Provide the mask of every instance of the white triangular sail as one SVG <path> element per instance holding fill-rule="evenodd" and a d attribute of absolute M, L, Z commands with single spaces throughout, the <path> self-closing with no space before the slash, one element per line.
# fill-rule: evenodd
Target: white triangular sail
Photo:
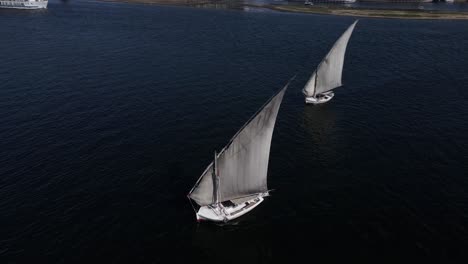
<path fill-rule="evenodd" d="M 355 26 L 359 20 L 356 20 L 341 36 L 335 43 L 332 48 L 322 61 L 314 72 L 304 88 L 303 93 L 308 97 L 314 97 L 318 94 L 324 93 L 342 85 L 342 73 L 346 48 Z"/>
<path fill-rule="evenodd" d="M 217 174 L 219 178 L 219 202 L 242 198 L 253 194 L 267 192 L 267 174 L 271 141 L 278 111 L 285 92 L 289 83 L 267 102 L 236 134 L 217 156 Z M 211 163 L 202 175 L 189 194 L 189 197 L 201 206 L 212 205 L 214 200 L 213 183 L 213 163 Z"/>

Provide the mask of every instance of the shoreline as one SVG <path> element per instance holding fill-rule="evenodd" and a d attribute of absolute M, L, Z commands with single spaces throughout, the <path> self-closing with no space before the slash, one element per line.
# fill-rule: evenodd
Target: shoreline
<path fill-rule="evenodd" d="M 340 7 L 341 8 L 329 7 L 316 7 L 288 6 L 270 5 L 264 7 L 269 9 L 281 12 L 306 13 L 311 14 L 323 14 L 327 15 L 350 16 L 356 17 L 379 18 L 404 19 L 433 20 L 468 20 L 468 13 L 458 12 L 433 11 L 431 10 L 412 10 L 390 9 L 363 9 Z"/>
<path fill-rule="evenodd" d="M 468 12 L 453 12 L 445 11 L 401 9 L 389 9 L 353 8 L 341 6 L 307 6 L 298 4 L 294 5 L 253 4 L 241 2 L 232 2 L 212 0 L 161 0 L 100 0 L 104 2 L 114 2 L 134 4 L 143 4 L 192 7 L 203 8 L 212 8 L 221 7 L 226 9 L 239 10 L 246 8 L 254 8 L 265 9 L 280 12 L 329 15 L 346 16 L 358 17 L 377 18 L 404 19 L 427 20 L 468 20 Z"/>

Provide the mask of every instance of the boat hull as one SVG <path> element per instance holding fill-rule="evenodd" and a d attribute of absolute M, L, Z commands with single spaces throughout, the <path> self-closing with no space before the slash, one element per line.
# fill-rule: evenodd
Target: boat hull
<path fill-rule="evenodd" d="M 252 210 L 264 201 L 264 197 L 269 195 L 266 193 L 258 194 L 258 195 L 247 201 L 231 206 L 227 207 L 222 205 L 212 205 L 204 206 L 200 207 L 196 214 L 197 220 L 198 221 L 227 222 L 234 219 L 246 214 Z"/>
<path fill-rule="evenodd" d="M 0 0 L 0 8 L 21 9 L 46 9 L 47 7 L 48 1 L 46 0 L 40 0 L 36 1 L 28 0 Z"/>
<path fill-rule="evenodd" d="M 329 101 L 334 97 L 334 93 L 332 92 L 327 93 L 323 94 L 323 96 L 318 98 L 316 97 L 305 97 L 305 103 L 308 104 L 312 104 L 316 105 L 317 104 L 321 104 L 325 103 Z"/>

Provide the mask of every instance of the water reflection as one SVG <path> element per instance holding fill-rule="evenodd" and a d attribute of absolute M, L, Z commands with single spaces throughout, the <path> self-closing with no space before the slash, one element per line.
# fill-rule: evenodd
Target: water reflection
<path fill-rule="evenodd" d="M 304 146 L 303 150 L 308 150 L 307 157 L 308 160 L 313 159 L 315 164 L 312 166 L 317 167 L 327 166 L 331 163 L 336 163 L 340 158 L 340 148 L 343 143 L 337 132 L 337 116 L 332 102 L 326 103 L 328 104 L 314 106 L 305 104 L 303 114 L 303 123 L 305 134 Z"/>
<path fill-rule="evenodd" d="M 334 132 L 336 117 L 332 106 L 327 104 L 322 105 L 318 105 L 314 106 L 310 105 L 305 105 L 303 114 L 305 131 L 311 139 L 316 145 L 325 144 L 325 145 L 329 144 L 330 135 Z"/>
<path fill-rule="evenodd" d="M 242 260 L 254 260 L 257 262 L 263 262 L 268 259 L 271 259 L 272 250 L 271 239 L 264 239 L 268 237 L 270 232 L 265 232 L 265 227 L 258 227 L 254 229 L 247 226 L 242 226 L 231 223 L 227 225 L 220 226 L 213 224 L 202 223 L 198 225 L 195 229 L 192 235 L 192 246 L 205 255 L 209 255 L 211 258 L 223 261 L 231 262 L 233 259 L 226 259 L 226 256 L 235 256 L 235 259 Z"/>

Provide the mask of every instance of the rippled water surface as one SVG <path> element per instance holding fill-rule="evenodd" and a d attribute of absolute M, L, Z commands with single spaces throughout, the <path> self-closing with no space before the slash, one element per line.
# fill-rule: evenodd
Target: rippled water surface
<path fill-rule="evenodd" d="M 467 257 L 468 235 L 468 49 L 468 22 L 371 19 L 360 19 L 348 47 L 343 78 L 345 84 L 330 103 L 316 107 L 304 105 L 301 90 L 310 74 L 337 38 L 354 19 L 349 17 L 168 7 L 79 1 L 52 2 L 46 12 L 0 10 L 0 263 L 87 263 L 98 260 L 104 263 L 179 262 L 190 263 L 217 260 L 227 263 L 295 263 L 304 258 L 308 262 L 341 261 L 405 262 L 426 259 L 446 263 Z M 223 226 L 196 223 L 194 214 L 185 196 L 210 161 L 214 150 L 220 150 L 249 117 L 296 72 L 298 76 L 285 95 L 273 137 L 268 178 L 269 188 L 276 189 L 263 204 L 237 222 Z"/>

